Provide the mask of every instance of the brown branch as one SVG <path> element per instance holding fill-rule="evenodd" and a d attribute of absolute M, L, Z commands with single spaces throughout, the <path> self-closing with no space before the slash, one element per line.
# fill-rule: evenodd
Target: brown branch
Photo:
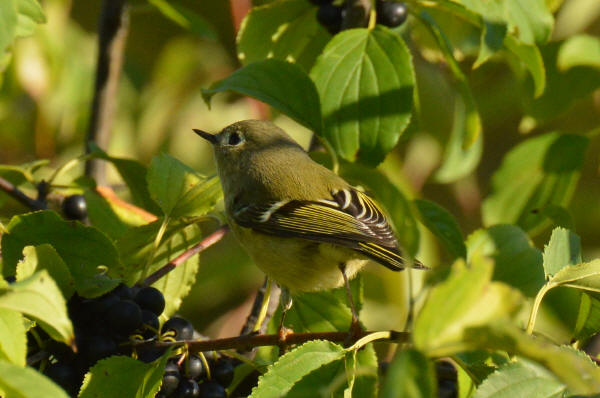
<path fill-rule="evenodd" d="M 141 286 L 149 286 L 171 271 L 196 254 L 211 246 L 219 241 L 226 235 L 229 230 L 229 226 L 224 225 L 205 238 L 200 242 L 198 244 L 187 250 L 177 257 L 156 271 L 145 279 L 141 284 Z"/>
<path fill-rule="evenodd" d="M 4 190 L 6 193 L 24 205 L 28 207 L 33 210 L 42 210 L 47 209 L 47 205 L 44 201 L 33 199 L 26 195 L 14 185 L 8 181 L 1 177 L 0 178 L 0 189 Z"/>
<path fill-rule="evenodd" d="M 126 0 L 103 0 L 99 23 L 99 39 L 97 59 L 97 65 L 94 94 L 86 144 L 86 153 L 90 153 L 91 149 L 89 143 L 94 141 L 101 149 L 106 149 L 109 142 L 116 100 L 116 94 L 123 61 L 123 56 L 129 23 L 129 14 Z M 99 185 L 105 185 L 105 163 L 97 159 L 87 160 L 85 174 L 95 179 Z"/>
<path fill-rule="evenodd" d="M 149 223 L 157 220 L 157 216 L 139 207 L 132 204 L 121 199 L 117 196 L 112 188 L 107 186 L 96 186 L 96 192 L 101 196 L 107 200 L 120 207 L 136 214 Z"/>
<path fill-rule="evenodd" d="M 185 344 L 191 353 L 231 349 L 245 351 L 262 346 L 287 346 L 301 344 L 313 340 L 325 340 L 333 342 L 339 342 L 352 344 L 362 338 L 374 332 L 372 331 L 362 331 L 352 336 L 351 341 L 348 341 L 349 332 L 327 332 L 305 333 L 293 333 L 287 334 L 283 342 L 278 334 L 251 334 L 234 337 L 209 340 L 194 340 L 170 342 L 159 342 L 153 341 L 135 342 L 131 344 L 137 347 L 149 346 L 158 347 L 166 347 L 177 345 Z M 403 343 L 409 340 L 410 334 L 406 332 L 390 331 L 390 338 L 377 341 L 386 341 L 398 343 Z"/>

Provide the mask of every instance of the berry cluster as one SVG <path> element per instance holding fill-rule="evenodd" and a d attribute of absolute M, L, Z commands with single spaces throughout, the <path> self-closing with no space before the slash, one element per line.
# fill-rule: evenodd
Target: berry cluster
<path fill-rule="evenodd" d="M 29 347 L 30 353 L 41 349 L 48 354 L 48 358 L 40 363 L 40 370 L 62 387 L 72 396 L 77 396 L 85 373 L 99 360 L 114 355 L 122 355 L 133 356 L 144 362 L 152 362 L 164 354 L 165 349 L 151 344 L 145 344 L 135 348 L 129 343 L 133 339 L 142 340 L 189 340 L 203 338 L 194 329 L 190 322 L 180 317 L 173 317 L 166 321 L 160 329 L 159 318 L 165 307 L 165 300 L 161 292 L 153 287 L 131 288 L 121 284 L 112 291 L 98 298 L 88 299 L 75 295 L 68 302 L 69 315 L 74 325 L 76 344 L 79 352 L 75 353 L 67 346 L 50 339 L 39 327 L 30 332 Z M 161 398 L 223 398 L 227 396 L 225 389 L 233 380 L 234 364 L 231 359 L 214 353 L 210 355 L 184 354 L 177 352 L 167 363 L 161 389 L 157 396 Z"/>
<path fill-rule="evenodd" d="M 198 355 L 193 354 L 183 358 L 177 357 L 170 359 L 166 366 L 161 389 L 156 397 L 159 398 L 226 398 L 227 394 L 225 388 L 231 384 L 234 374 L 234 366 L 232 360 L 226 357 L 219 357 L 216 355 L 209 357 L 205 354 L 204 358 Z"/>
<path fill-rule="evenodd" d="M 345 9 L 343 5 L 335 5 L 333 0 L 309 0 L 319 7 L 317 13 L 317 20 L 329 33 L 334 34 L 338 33 L 341 29 L 344 17 Z M 397 27 L 404 23 L 407 17 L 407 9 L 404 3 L 388 0 L 377 0 L 376 7 L 377 23 L 390 27 Z"/>

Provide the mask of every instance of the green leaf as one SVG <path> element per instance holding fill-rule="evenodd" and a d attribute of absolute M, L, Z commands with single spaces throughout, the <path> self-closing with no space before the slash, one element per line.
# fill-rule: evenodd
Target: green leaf
<path fill-rule="evenodd" d="M 332 145 L 342 158 L 351 161 L 358 160 L 369 165 L 377 165 L 396 144 L 409 123 L 412 110 L 415 79 L 410 53 L 400 36 L 378 24 L 375 29 L 350 29 L 337 34 L 327 45 L 311 71 L 311 75 L 320 94 L 324 126 L 323 135 Z"/>
<path fill-rule="evenodd" d="M 466 77 L 454 56 L 454 51 L 447 37 L 427 11 L 424 10 L 420 12 L 419 17 L 436 41 L 444 57 L 448 64 L 450 70 L 456 81 L 458 91 L 462 98 L 465 108 L 465 112 L 464 131 L 462 137 L 462 148 L 465 150 L 469 149 L 477 140 L 482 130 L 481 118 L 477 109 L 474 98 Z"/>
<path fill-rule="evenodd" d="M 45 269 L 56 283 L 63 295 L 67 300 L 72 296 L 75 291 L 75 282 L 68 268 L 62 259 L 51 245 L 45 244 L 37 246 L 26 246 L 23 250 L 23 260 L 17 264 L 16 273 L 16 279 L 19 281 L 27 278 L 32 275 L 37 271 Z"/>
<path fill-rule="evenodd" d="M 265 398 L 285 396 L 301 379 L 318 368 L 344 358 L 345 350 L 340 346 L 329 341 L 315 340 L 303 344 L 284 355 L 276 362 L 268 368 L 267 372 L 259 378 L 258 385 L 252 390 L 251 398 Z"/>
<path fill-rule="evenodd" d="M 434 175 L 436 181 L 442 183 L 448 183 L 456 181 L 468 175 L 476 168 L 480 161 L 483 147 L 483 134 L 480 134 L 473 144 L 465 149 L 463 145 L 469 133 L 467 130 L 467 118 L 466 105 L 461 97 L 455 98 L 455 108 L 453 125 L 449 140 L 446 147 L 442 164 Z"/>
<path fill-rule="evenodd" d="M 545 247 L 543 257 L 543 264 L 546 278 L 553 276 L 565 266 L 578 264 L 582 262 L 581 249 L 581 244 L 579 236 L 566 229 L 558 227 L 553 230 L 549 243 Z"/>
<path fill-rule="evenodd" d="M 93 156 L 107 161 L 114 165 L 125 183 L 128 187 L 132 197 L 133 203 L 155 214 L 160 214 L 160 209 L 152 199 L 150 195 L 146 181 L 147 169 L 144 165 L 132 159 L 119 158 L 110 156 L 96 146 L 91 144 Z"/>
<path fill-rule="evenodd" d="M 150 4 L 154 5 L 164 16 L 176 24 L 202 37 L 212 39 L 216 39 L 217 35 L 210 23 L 190 9 L 186 7 L 164 0 L 148 0 Z"/>
<path fill-rule="evenodd" d="M 548 9 L 544 0 L 530 0 L 524 3 L 520 0 L 508 0 L 503 1 L 505 8 L 506 17 L 509 24 L 509 32 L 525 44 L 543 44 L 547 42 L 552 32 L 554 21 L 551 13 Z"/>
<path fill-rule="evenodd" d="M 217 93 L 225 91 L 231 91 L 258 99 L 273 107 L 317 133 L 321 132 L 322 126 L 321 111 L 319 103 L 319 96 L 314 84 L 305 72 L 297 65 L 275 59 L 269 59 L 249 64 L 239 69 L 225 79 L 215 83 L 208 89 L 202 91 L 204 99 L 208 104 L 212 96 Z"/>
<path fill-rule="evenodd" d="M 173 157 L 163 153 L 153 158 L 152 162 L 147 175 L 148 188 L 152 198 L 160 207 L 165 215 L 171 218 L 184 217 L 195 217 L 204 215 L 210 211 L 222 196 L 220 184 L 216 177 L 207 178 L 200 175 L 190 168 Z"/>
<path fill-rule="evenodd" d="M 12 43 L 16 32 L 17 21 L 18 21 L 17 5 L 14 0 L 5 0 L 0 2 L 0 54 L 3 54 L 8 46 Z"/>
<path fill-rule="evenodd" d="M 44 23 L 47 21 L 43 10 L 37 0 L 17 0 L 17 4 L 18 18 L 15 35 L 17 37 L 21 37 L 28 36 L 34 33 L 37 24 Z"/>
<path fill-rule="evenodd" d="M 390 363 L 382 389 L 379 398 L 394 398 L 398 397 L 413 398 L 433 398 L 437 397 L 437 383 L 433 365 L 422 353 L 413 349 L 403 349 L 397 353 L 393 361 Z"/>
<path fill-rule="evenodd" d="M 600 331 L 600 300 L 597 295 L 594 295 L 586 293 L 582 293 L 581 296 L 574 329 L 573 332 L 573 337 L 577 340 L 585 340 L 591 337 Z"/>
<path fill-rule="evenodd" d="M 499 281 L 504 282 L 518 289 L 527 296 L 534 297 L 545 282 L 543 267 L 542 253 L 535 247 L 524 232 L 518 227 L 511 225 L 497 225 L 486 229 L 481 229 L 476 231 L 467 238 L 468 259 L 478 255 L 491 257 L 495 263 L 493 279 Z"/>
<path fill-rule="evenodd" d="M 134 211 L 129 207 L 115 201 L 112 197 L 108 197 L 101 195 L 95 190 L 85 189 L 84 194 L 87 207 L 88 217 L 91 225 L 106 233 L 111 239 L 116 240 L 120 238 L 127 230 L 133 227 L 143 225 L 148 223 L 149 217 L 142 216 L 138 211 Z"/>
<path fill-rule="evenodd" d="M 328 291 L 299 294 L 293 297 L 293 307 L 286 313 L 285 323 L 295 331 L 300 332 L 346 331 L 349 329 L 351 321 L 351 313 L 345 298 L 345 289 L 336 289 L 339 293 L 335 295 L 334 291 Z"/>
<path fill-rule="evenodd" d="M 504 43 L 505 47 L 522 62 L 525 67 L 532 77 L 534 85 L 534 97 L 537 98 L 543 94 L 546 88 L 546 69 L 542 55 L 539 49 L 536 45 L 531 45 L 522 43 L 510 36 L 506 36 Z"/>
<path fill-rule="evenodd" d="M 454 259 L 458 257 L 466 258 L 466 247 L 464 243 L 462 233 L 458 224 L 452 215 L 445 209 L 433 202 L 419 199 L 414 201 L 416 207 L 421 215 L 421 219 L 426 227 L 436 236 L 440 239 L 442 243 L 450 253 Z"/>
<path fill-rule="evenodd" d="M 160 387 L 166 363 L 170 354 L 170 350 L 159 359 L 150 363 L 145 363 L 126 356 L 115 356 L 99 361 L 89 370 L 84 379 L 79 398 L 129 397 L 137 397 L 141 398 L 152 397 L 157 393 Z"/>
<path fill-rule="evenodd" d="M 552 205 L 564 206 L 570 201 L 577 183 L 589 140 L 585 137 L 576 135 L 552 133 L 548 133 L 527 140 L 513 148 L 505 157 L 501 165 L 492 178 L 492 192 L 484 201 L 482 209 L 484 225 L 488 226 L 502 223 L 517 224 L 529 233 L 535 234 L 548 226 L 549 220 L 543 215 L 538 214 L 539 209 Z"/>
<path fill-rule="evenodd" d="M 323 396 L 341 397 L 351 393 L 351 396 L 357 398 L 375 398 L 377 387 L 377 358 L 372 345 L 368 345 L 356 353 L 356 358 L 354 358 L 354 352 L 347 353 L 345 357 L 346 361 L 338 360 L 324 365 L 314 370 L 295 383 L 291 390 L 285 394 L 285 398 L 302 398 L 312 396 L 318 391 L 322 391 Z M 349 388 L 349 379 L 353 381 L 352 389 Z M 354 364 L 355 368 L 351 365 Z"/>
<path fill-rule="evenodd" d="M 590 394 L 600 391 L 600 369 L 590 359 L 586 354 L 569 346 L 558 346 L 540 336 L 535 337 L 529 335 L 514 325 L 506 322 L 494 322 L 485 326 L 469 329 L 465 335 L 465 341 L 472 346 L 488 350 L 503 350 L 512 355 L 518 355 L 535 361 L 547 368 L 563 382 L 567 385 L 571 393 L 580 394 Z"/>
<path fill-rule="evenodd" d="M 483 23 L 480 41 L 480 50 L 477 58 L 472 68 L 476 68 L 480 66 L 488 60 L 498 51 L 502 48 L 507 31 L 507 27 L 506 24 L 484 20 Z"/>
<path fill-rule="evenodd" d="M 139 227 L 133 228 L 123 235 L 117 242 L 117 246 L 123 261 L 123 266 L 118 270 L 116 275 L 128 284 L 132 284 L 138 281 L 147 264 L 146 276 L 163 266 L 183 252 L 199 242 L 202 238 L 202 231 L 198 224 L 187 225 L 179 223 L 172 223 L 166 230 L 161 244 L 148 265 L 148 259 L 151 254 L 155 237 L 163 221 L 159 220 L 153 223 Z M 170 316 L 181 306 L 182 300 L 189 292 L 194 282 L 199 265 L 198 257 L 194 256 L 170 272 L 152 285 L 162 292 L 165 298 L 166 306 L 164 312 L 165 316 Z"/>
<path fill-rule="evenodd" d="M 547 82 L 544 94 L 535 99 L 524 96 L 525 112 L 539 124 L 555 119 L 569 110 L 573 104 L 589 95 L 600 86 L 600 70 L 588 67 L 576 67 L 563 71 L 558 68 L 557 61 L 561 46 L 561 42 L 553 42 L 541 48 L 541 53 L 546 70 L 546 77 Z"/>
<path fill-rule="evenodd" d="M 0 390 L 4 392 L 7 398 L 35 398 L 40 397 L 63 398 L 68 398 L 68 394 L 47 377 L 32 368 L 15 365 L 0 359 Z"/>
<path fill-rule="evenodd" d="M 561 398 L 566 389 L 565 385 L 557 379 L 554 375 L 544 368 L 532 362 L 521 359 L 515 362 L 509 363 L 500 368 L 483 382 L 478 388 L 473 398 L 508 398 L 517 397 L 540 398 Z"/>
<path fill-rule="evenodd" d="M 510 358 L 505 352 L 492 352 L 482 349 L 478 350 L 475 350 L 458 353 L 454 358 L 456 362 L 460 365 L 460 368 L 467 372 L 471 381 L 477 386 L 500 366 L 510 362 Z"/>
<path fill-rule="evenodd" d="M 50 244 L 64 261 L 75 281 L 75 288 L 80 295 L 88 298 L 98 296 L 113 289 L 120 282 L 106 277 L 104 267 L 110 272 L 120 266 L 119 258 L 115 247 L 108 237 L 95 228 L 86 226 L 74 221 L 65 221 L 56 213 L 52 211 L 40 211 L 13 217 L 7 227 L 8 233 L 2 235 L 2 248 L 4 272 L 8 275 L 14 274 L 17 263 L 22 257 L 24 246 Z"/>
<path fill-rule="evenodd" d="M 4 288 L 0 288 L 0 308 L 7 309 L 20 312 L 37 321 L 40 326 L 55 340 L 64 342 L 68 345 L 72 343 L 74 338 L 73 327 L 68 315 L 65 300 L 56 284 L 46 270 L 41 270 L 24 280 L 13 283 Z"/>
<path fill-rule="evenodd" d="M 570 37 L 562 43 L 558 52 L 557 63 L 559 70 L 564 71 L 577 66 L 587 66 L 595 68 L 600 68 L 600 40 L 598 37 L 585 34 L 581 34 Z"/>
<path fill-rule="evenodd" d="M 281 0 L 272 2 L 264 6 L 252 8 L 242 22 L 237 39 L 237 46 L 238 58 L 245 65 L 268 58 L 273 58 L 298 64 L 308 71 L 330 38 L 326 31 L 317 21 L 316 14 L 317 8 L 305 0 Z"/>
<path fill-rule="evenodd" d="M 453 264 L 450 274 L 446 280 L 433 287 L 422 309 L 416 318 L 413 337 L 416 348 L 425 352 L 429 356 L 443 356 L 456 351 L 458 346 L 462 349 L 472 348 L 464 345 L 464 333 L 469 328 L 488 323 L 496 319 L 505 319 L 514 313 L 521 303 L 521 296 L 515 291 L 503 284 L 491 281 L 493 270 L 493 263 L 489 260 L 482 257 L 472 258 L 469 269 L 462 260 L 458 260 Z"/>
<path fill-rule="evenodd" d="M 595 260 L 590 262 L 573 265 L 569 265 L 564 267 L 559 271 L 550 279 L 549 283 L 552 287 L 559 286 L 565 286 L 587 291 L 600 292 L 600 259 Z"/>
<path fill-rule="evenodd" d="M 26 332 L 24 323 L 24 319 L 20 313 L 6 308 L 0 308 L 0 360 L 5 360 L 15 365 L 22 367 L 26 366 L 27 343 Z"/>
<path fill-rule="evenodd" d="M 389 220 L 403 249 L 407 251 L 411 256 L 415 256 L 419 248 L 419 244 L 420 236 L 416 220 L 411 210 L 409 202 L 403 192 L 395 186 L 391 180 L 380 171 L 358 164 L 353 164 L 345 162 L 341 164 L 340 172 L 343 178 L 355 185 L 365 186 L 372 195 L 383 207 L 389 216 Z"/>

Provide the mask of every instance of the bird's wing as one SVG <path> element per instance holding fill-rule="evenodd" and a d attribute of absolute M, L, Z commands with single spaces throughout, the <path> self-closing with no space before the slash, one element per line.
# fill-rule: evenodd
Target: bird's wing
<path fill-rule="evenodd" d="M 315 201 L 295 200 L 285 200 L 258 205 L 248 205 L 239 207 L 234 213 L 234 220 L 240 225 L 270 235 L 301 238 L 313 241 L 331 243 L 353 249 L 393 270 L 400 270 L 404 268 L 404 263 L 395 237 L 382 211 L 368 196 L 355 189 L 350 188 L 332 192 L 332 198 Z M 422 267 L 421 263 L 415 262 L 415 267 Z"/>

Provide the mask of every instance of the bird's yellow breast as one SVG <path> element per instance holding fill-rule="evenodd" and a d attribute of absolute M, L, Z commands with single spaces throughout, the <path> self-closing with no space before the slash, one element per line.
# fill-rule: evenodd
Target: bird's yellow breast
<path fill-rule="evenodd" d="M 263 234 L 231 223 L 234 234 L 256 264 L 266 274 L 281 286 L 293 292 L 317 291 L 336 288 L 342 286 L 344 282 L 339 266 L 345 263 L 347 278 L 352 278 L 368 261 L 353 250 L 327 243 L 319 243 L 297 238 L 280 237 Z"/>

